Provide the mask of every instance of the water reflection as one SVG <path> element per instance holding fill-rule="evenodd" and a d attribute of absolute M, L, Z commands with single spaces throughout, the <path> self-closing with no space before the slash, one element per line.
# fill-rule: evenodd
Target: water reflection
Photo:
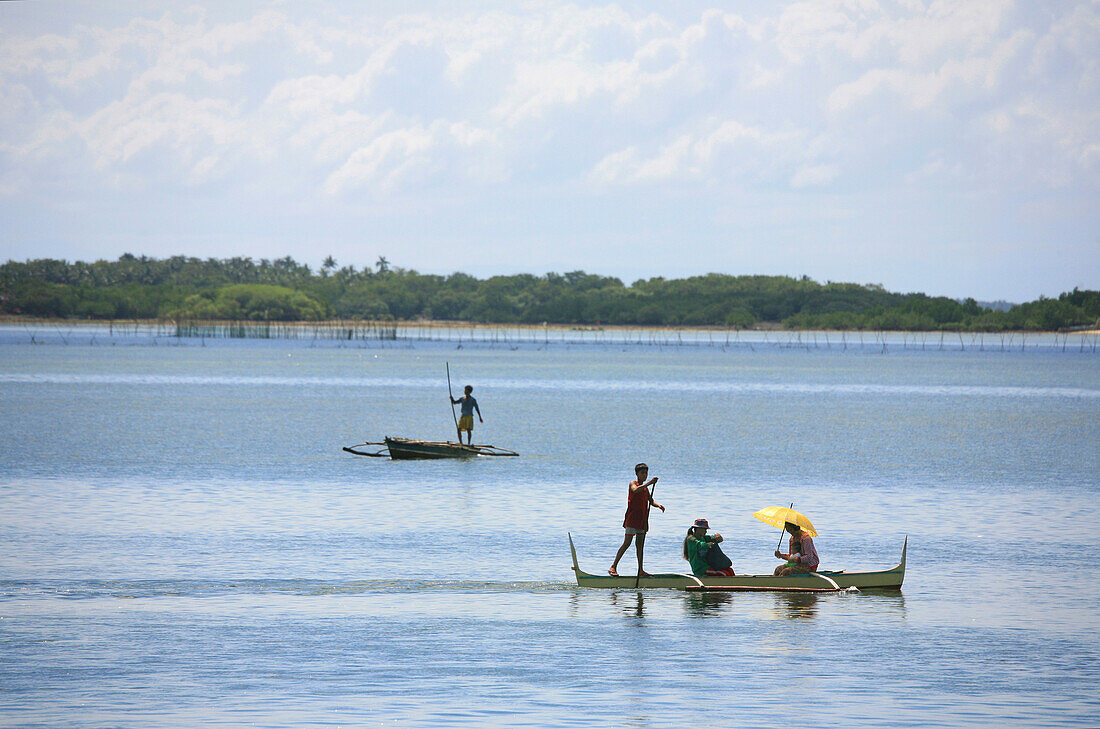
<path fill-rule="evenodd" d="M 879 620 L 906 618 L 905 601 L 901 592 L 890 590 L 872 590 L 848 593 L 787 593 L 779 592 L 757 593 L 624 590 L 594 591 L 575 588 L 569 591 L 568 608 L 570 617 L 581 617 L 591 610 L 600 615 L 607 615 L 607 609 L 639 625 L 647 617 L 667 617 L 669 609 L 680 610 L 686 618 L 709 618 L 736 613 L 745 613 L 764 620 L 813 620 L 821 612 L 836 614 L 848 614 L 854 609 L 860 612 L 869 611 Z"/>
<path fill-rule="evenodd" d="M 765 613 L 776 619 L 797 620 L 814 619 L 823 606 L 830 610 L 837 610 L 838 601 L 857 600 L 869 600 L 875 603 L 872 609 L 879 618 L 886 614 L 894 613 L 903 618 L 905 617 L 905 604 L 903 595 L 897 591 L 878 590 L 852 593 L 769 593 L 772 600 L 771 606 L 765 609 Z"/>
<path fill-rule="evenodd" d="M 819 597 L 817 593 L 775 593 L 774 611 L 777 617 L 783 617 L 794 620 L 801 619 L 811 619 L 816 616 Z"/>
<path fill-rule="evenodd" d="M 732 604 L 734 596 L 730 593 L 716 592 L 686 592 L 684 604 L 689 617 L 708 617 L 717 615 L 726 611 Z"/>
<path fill-rule="evenodd" d="M 624 616 L 636 618 L 640 619 L 645 617 L 645 596 L 643 591 L 623 591 L 615 590 L 610 593 L 610 601 L 612 606 L 617 608 Z"/>
<path fill-rule="evenodd" d="M 905 600 L 903 593 L 898 590 L 882 590 L 868 589 L 860 592 L 856 597 L 862 600 L 872 600 L 875 604 L 874 608 L 881 616 L 884 612 L 895 613 L 902 618 L 906 617 Z"/>

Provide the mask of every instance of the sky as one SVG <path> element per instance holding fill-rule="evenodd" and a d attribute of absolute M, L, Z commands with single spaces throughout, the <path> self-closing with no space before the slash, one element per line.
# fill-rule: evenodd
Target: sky
<path fill-rule="evenodd" d="M 0 2 L 0 261 L 42 258 L 90 261 L 123 255 L 278 258 L 288 255 L 317 269 L 327 256 L 360 269 L 385 256 L 393 265 L 426 273 L 475 275 L 584 271 L 634 280 L 710 273 L 784 275 L 884 286 L 892 291 L 1022 302 L 1079 288 L 1100 289 L 1100 0 L 1055 2 L 876 0 L 573 3 L 547 2 L 140 1 L 86 2 Z"/>

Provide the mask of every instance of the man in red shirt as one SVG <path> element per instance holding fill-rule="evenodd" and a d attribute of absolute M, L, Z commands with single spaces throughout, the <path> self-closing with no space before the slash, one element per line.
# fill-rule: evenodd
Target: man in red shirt
<path fill-rule="evenodd" d="M 664 512 L 665 507 L 653 500 L 650 489 L 658 481 L 657 476 L 647 481 L 648 467 L 645 463 L 640 463 L 635 466 L 636 479 L 629 484 L 627 509 L 624 521 L 625 537 L 608 572 L 609 575 L 618 576 L 617 565 L 635 537 L 637 538 L 636 547 L 638 563 L 638 576 L 649 576 L 643 570 L 643 558 L 645 537 L 648 530 L 648 518 L 651 505 Z"/>

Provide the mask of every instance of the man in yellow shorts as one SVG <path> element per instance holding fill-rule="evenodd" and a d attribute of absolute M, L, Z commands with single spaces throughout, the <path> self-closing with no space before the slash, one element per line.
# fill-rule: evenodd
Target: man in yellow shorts
<path fill-rule="evenodd" d="M 462 438 L 461 434 L 464 429 L 467 433 L 467 442 L 472 445 L 473 417 L 473 413 L 476 409 L 479 422 L 483 423 L 483 421 L 477 401 L 472 395 L 473 386 L 467 385 L 464 389 L 464 396 L 457 399 L 452 399 L 452 404 L 461 404 L 461 414 L 457 425 L 459 442 L 461 443 Z"/>

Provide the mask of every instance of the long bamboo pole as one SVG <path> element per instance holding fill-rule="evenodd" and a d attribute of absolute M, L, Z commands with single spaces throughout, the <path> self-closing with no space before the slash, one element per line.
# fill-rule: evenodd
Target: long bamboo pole
<path fill-rule="evenodd" d="M 446 367 L 449 399 L 451 406 L 452 415 L 456 429 L 456 436 L 460 444 L 461 442 L 461 432 L 458 427 L 458 423 L 454 408 L 454 402 L 451 384 L 451 380 L 449 370 L 449 362 L 447 362 Z"/>

